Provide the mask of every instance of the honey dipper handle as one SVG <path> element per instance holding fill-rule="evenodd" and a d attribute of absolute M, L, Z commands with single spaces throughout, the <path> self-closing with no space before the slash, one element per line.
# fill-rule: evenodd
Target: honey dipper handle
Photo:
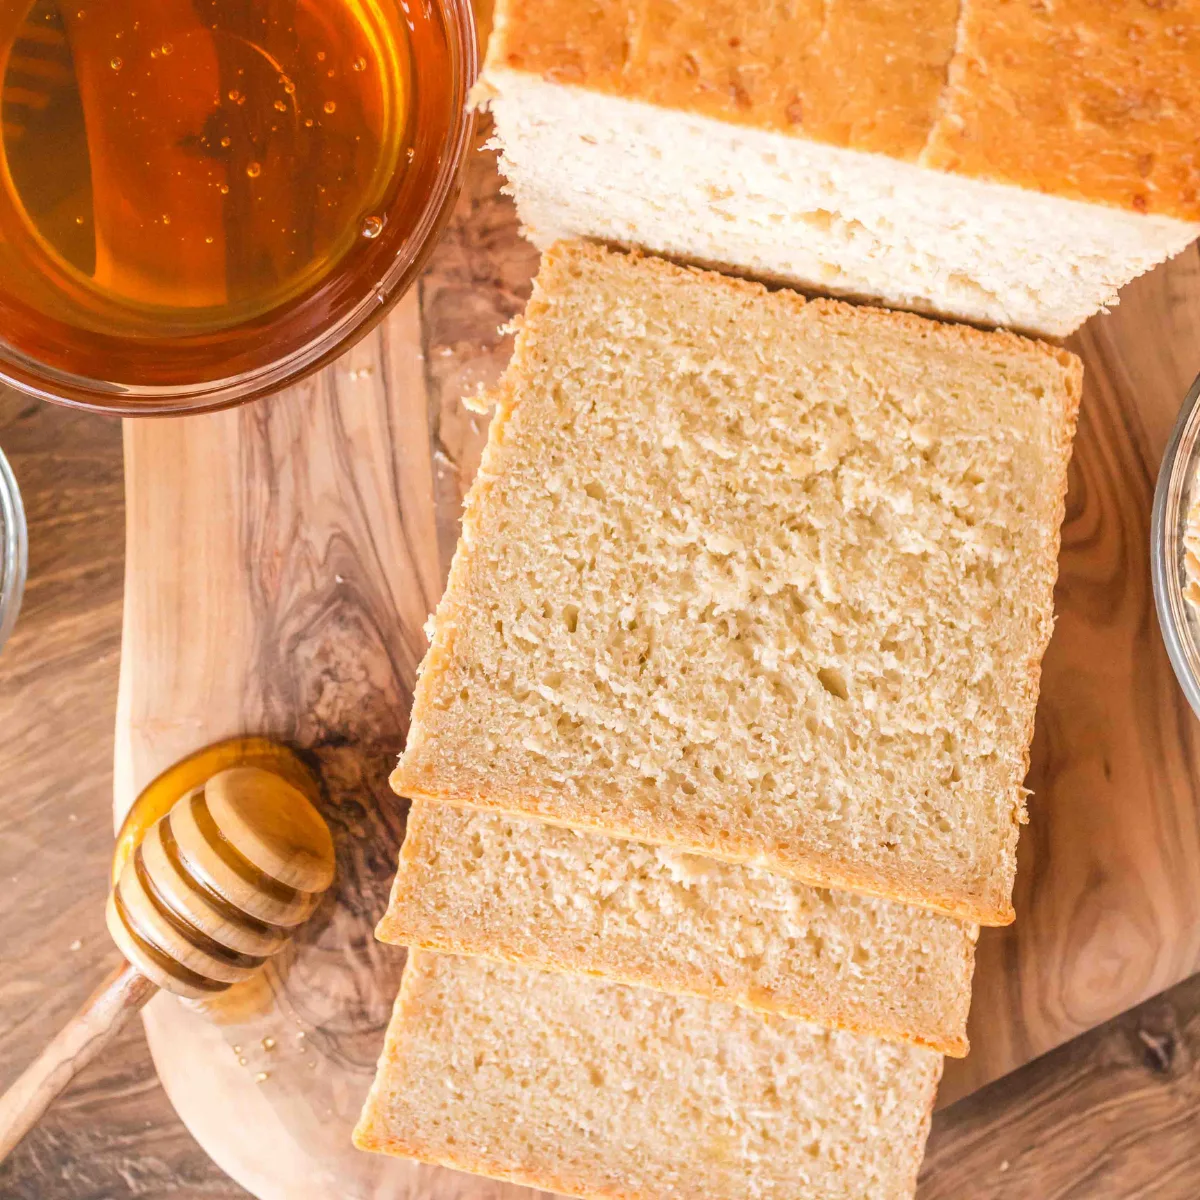
<path fill-rule="evenodd" d="M 156 991 L 156 985 L 127 963 L 122 963 L 89 998 L 80 1010 L 56 1036 L 39 1056 L 0 1098 L 0 1161 L 4 1160 L 77 1074 L 110 1044 L 132 1015 L 140 1010 Z"/>

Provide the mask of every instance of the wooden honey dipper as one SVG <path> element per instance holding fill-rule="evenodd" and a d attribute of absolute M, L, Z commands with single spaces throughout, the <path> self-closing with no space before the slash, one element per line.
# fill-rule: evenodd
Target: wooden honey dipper
<path fill-rule="evenodd" d="M 0 1098 L 0 1162 L 15 1147 L 77 1073 L 92 1061 L 160 988 L 186 998 L 209 997 L 248 977 L 284 946 L 294 929 L 310 916 L 334 878 L 334 847 L 327 824 L 303 792 L 279 775 L 254 765 L 225 769 L 183 795 L 128 855 L 106 905 L 107 928 L 127 962 L 114 971 L 20 1078 Z"/>

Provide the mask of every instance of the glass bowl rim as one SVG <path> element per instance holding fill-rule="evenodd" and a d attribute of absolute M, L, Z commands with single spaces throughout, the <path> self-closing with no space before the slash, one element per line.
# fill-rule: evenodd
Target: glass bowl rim
<path fill-rule="evenodd" d="M 1189 475 L 1195 475 L 1200 467 L 1200 379 L 1198 375 L 1185 397 L 1163 455 L 1156 485 L 1151 516 L 1151 577 L 1159 628 L 1175 675 L 1194 712 L 1200 717 L 1200 650 L 1189 626 L 1178 547 L 1187 515 L 1183 502 Z"/>
<path fill-rule="evenodd" d="M 372 330 L 404 295 L 424 267 L 450 217 L 460 189 L 463 174 L 477 119 L 469 98 L 479 69 L 477 34 L 471 0 L 432 0 L 445 20 L 453 74 L 450 124 L 438 158 L 438 172 L 422 211 L 383 280 L 341 318 L 287 356 L 246 373 L 193 384 L 142 387 L 114 384 L 52 369 L 0 343 L 0 382 L 35 398 L 86 411 L 113 416 L 161 416 L 211 412 L 247 403 L 293 385 L 333 360 Z"/>
<path fill-rule="evenodd" d="M 28 544 L 26 518 L 19 488 L 15 475 L 4 453 L 0 450 L 0 559 L 0 649 L 5 644 L 15 624 L 21 607 L 27 571 Z"/>

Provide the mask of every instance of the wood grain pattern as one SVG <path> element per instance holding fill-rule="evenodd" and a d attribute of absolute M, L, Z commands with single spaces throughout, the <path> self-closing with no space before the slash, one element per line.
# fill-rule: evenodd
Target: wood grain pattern
<path fill-rule="evenodd" d="M 25 1071 L 0 1097 L 0 1160 L 5 1159 L 35 1125 L 75 1076 L 114 1042 L 131 1017 L 138 1012 L 157 989 L 153 983 L 126 962 L 117 966 L 93 993 L 82 1008 L 58 1033 Z"/>
<path fill-rule="evenodd" d="M 119 959 L 104 929 L 104 900 L 112 851 L 111 752 L 120 638 L 124 533 L 121 431 L 117 422 L 36 403 L 0 388 L 0 442 L 22 486 L 30 530 L 30 570 L 26 598 L 14 636 L 0 654 L 0 881 L 0 1081 L 10 1082 L 37 1054 Z M 225 1200 L 246 1195 L 217 1169 L 176 1117 L 153 1070 L 141 1028 L 136 1022 L 122 1033 L 109 1052 L 85 1071 L 0 1169 L 0 1195 L 10 1200 L 108 1200 L 125 1195 Z"/>
<path fill-rule="evenodd" d="M 1200 977 L 1196 977 L 959 1102 L 936 1117 L 917 1196 L 922 1200 L 1195 1200 L 1200 1188 Z"/>

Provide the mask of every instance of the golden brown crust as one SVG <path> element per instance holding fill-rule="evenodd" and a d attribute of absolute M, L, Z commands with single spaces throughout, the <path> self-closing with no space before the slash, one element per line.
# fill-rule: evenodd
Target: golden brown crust
<path fill-rule="evenodd" d="M 959 52 L 952 65 L 943 118 L 934 126 L 922 165 L 1143 213 L 1152 213 L 1190 221 L 1200 220 L 1200 157 L 1196 137 L 1200 114 L 1196 85 L 1200 75 L 1200 9 L 1188 0 L 1114 0 L 1058 0 L 1052 5 L 1026 0 L 965 0 Z"/>
<path fill-rule="evenodd" d="M 1188 0 L 1122 0 L 1101 6 L 1093 0 L 1062 0 L 1054 6 L 1023 0 L 933 0 L 916 8 L 900 0 L 868 5 L 834 5 L 808 0 L 787 6 L 722 0 L 699 7 L 665 0 L 499 0 L 487 68 L 528 72 L 558 82 L 856 150 L 875 152 L 946 171 L 1136 212 L 1200 221 L 1200 158 L 1194 136 L 1200 117 L 1194 82 L 1200 75 L 1200 15 Z"/>
<path fill-rule="evenodd" d="M 871 5 L 831 6 L 823 0 L 806 0 L 770 9 L 733 0 L 711 0 L 703 5 L 625 0 L 512 0 L 500 3 L 488 64 L 540 74 L 555 82 L 573 84 L 739 123 L 810 137 L 831 144 L 884 152 L 915 161 L 933 122 L 954 46 L 957 0 L 928 0 L 926 21 L 913 21 L 908 0 L 885 0 Z"/>

